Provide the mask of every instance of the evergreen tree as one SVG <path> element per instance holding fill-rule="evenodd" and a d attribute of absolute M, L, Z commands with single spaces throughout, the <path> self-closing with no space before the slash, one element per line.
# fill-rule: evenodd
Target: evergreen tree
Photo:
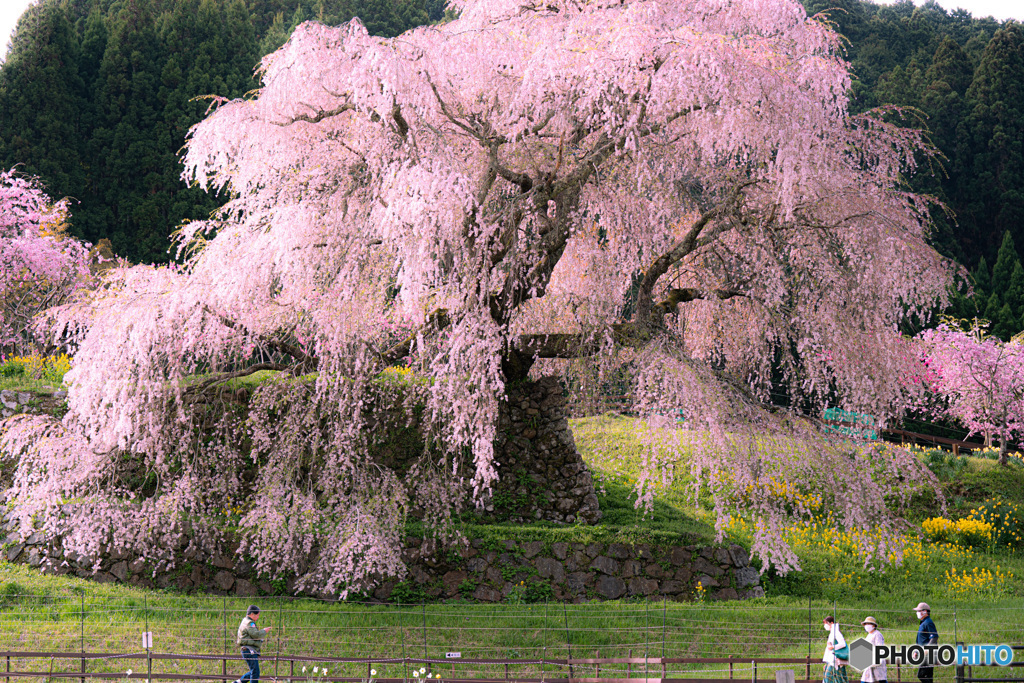
<path fill-rule="evenodd" d="M 1005 341 L 1009 341 L 1011 337 L 1021 330 L 1018 325 L 1020 319 L 1013 315 L 1011 307 L 1008 303 L 1004 303 L 1000 310 L 996 321 L 994 321 L 992 328 L 994 335 Z"/>
<path fill-rule="evenodd" d="M 975 243 L 974 248 L 988 251 L 994 246 L 988 243 L 994 236 L 1007 231 L 1018 241 L 1024 239 L 1024 28 L 1012 21 L 997 32 L 986 48 L 967 93 L 967 115 L 958 128 L 962 142 L 957 151 L 958 177 L 956 202 L 967 239 Z"/>
<path fill-rule="evenodd" d="M 1015 264 L 1019 263 L 1019 258 L 1012 235 L 1008 231 L 1004 233 L 1002 242 L 997 255 L 997 259 L 992 271 L 992 291 L 1005 292 L 1009 285 Z"/>
<path fill-rule="evenodd" d="M 993 330 L 998 323 L 1001 315 L 1002 303 L 998 291 L 994 291 L 987 297 L 986 304 L 982 317 L 992 323 Z"/>
<path fill-rule="evenodd" d="M 41 177 L 51 195 L 80 198 L 87 186 L 81 155 L 82 113 L 86 108 L 84 86 L 79 70 L 81 44 L 65 7 L 53 4 L 31 6 L 20 19 L 10 53 L 0 72 L 0 167 L 6 168 L 19 164 L 24 172 Z"/>
<path fill-rule="evenodd" d="M 975 311 L 972 315 L 982 315 L 986 309 L 988 296 L 992 291 L 992 286 L 990 270 L 984 256 L 981 257 L 977 266 L 972 274 L 974 293 L 973 300 Z"/>
<path fill-rule="evenodd" d="M 1011 308 L 1011 315 L 1015 321 L 1019 321 L 1024 312 L 1024 268 L 1018 260 L 1015 264 L 1006 293 L 1005 299 Z"/>

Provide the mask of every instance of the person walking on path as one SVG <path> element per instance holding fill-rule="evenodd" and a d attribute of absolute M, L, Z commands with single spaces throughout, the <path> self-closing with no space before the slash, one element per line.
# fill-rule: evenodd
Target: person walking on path
<path fill-rule="evenodd" d="M 916 641 L 917 645 L 937 645 L 939 635 L 936 627 L 930 616 L 930 606 L 924 602 L 920 602 L 914 609 L 920 621 L 919 629 L 917 634 Z M 932 683 L 934 672 L 933 662 L 929 654 L 925 662 L 926 666 L 919 667 L 918 672 L 918 679 L 923 683 Z"/>
<path fill-rule="evenodd" d="M 824 668 L 824 683 L 848 683 L 847 667 L 849 652 L 846 641 L 832 615 L 824 617 L 823 625 L 828 634 L 825 651 L 823 656 Z"/>
<path fill-rule="evenodd" d="M 887 683 L 887 672 L 885 660 L 879 664 L 870 666 L 863 671 L 861 678 L 862 683 Z M 865 639 L 877 647 L 886 643 L 883 634 L 878 629 L 877 622 L 873 616 L 868 616 L 861 622 L 867 634 Z"/>
<path fill-rule="evenodd" d="M 259 661 L 261 645 L 271 630 L 271 626 L 261 629 L 255 626 L 261 612 L 257 605 L 250 605 L 245 616 L 238 627 L 236 643 L 241 649 L 241 653 L 250 670 L 233 683 L 258 683 L 260 675 Z"/>

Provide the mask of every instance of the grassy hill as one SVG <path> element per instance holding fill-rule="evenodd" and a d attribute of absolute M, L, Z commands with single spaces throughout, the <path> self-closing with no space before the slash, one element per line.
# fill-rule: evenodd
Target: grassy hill
<path fill-rule="evenodd" d="M 835 611 L 848 636 L 856 636 L 860 619 L 870 613 L 880 620 L 890 643 L 912 642 L 916 624 L 910 607 L 923 598 L 932 604 L 945 641 L 1020 642 L 1020 597 L 1024 595 L 1024 560 L 1016 546 L 998 549 L 968 545 L 955 532 L 942 544 L 917 538 L 923 523 L 943 513 L 935 496 L 922 494 L 912 501 L 906 554 L 902 565 L 867 569 L 852 536 L 821 521 L 792 525 L 789 533 L 803 570 L 783 577 L 770 570 L 764 580 L 768 597 L 741 603 L 705 603 L 695 594 L 692 602 L 672 603 L 625 600 L 607 603 L 478 605 L 461 602 L 420 606 L 370 605 L 259 597 L 265 623 L 277 629 L 267 654 L 303 654 L 315 657 L 443 657 L 444 651 L 461 651 L 463 656 L 524 659 L 607 656 L 715 656 L 736 658 L 736 678 L 750 677 L 749 659 L 758 656 L 819 656 L 821 615 Z M 231 637 L 248 599 L 182 594 L 42 575 L 24 566 L 0 563 L 0 648 L 45 650 L 138 651 L 138 633 L 153 630 L 159 652 L 217 653 L 231 650 Z M 713 540 L 713 519 L 682 482 L 655 502 L 653 513 L 645 515 L 632 505 L 632 489 L 641 451 L 629 418 L 608 415 L 572 421 L 578 446 L 594 472 L 605 517 L 600 526 L 465 525 L 465 534 L 485 538 L 665 542 Z M 938 473 L 950 504 L 945 514 L 956 521 L 1000 495 L 1005 506 L 1024 505 L 1024 467 L 999 468 L 984 456 L 957 459 L 923 452 L 919 455 Z M 177 673 L 220 670 L 217 662 L 171 663 L 160 665 Z M 121 672 L 138 661 L 102 660 L 88 663 L 88 671 Z M 749 525 L 738 519 L 727 528 L 728 539 L 749 545 Z M 410 664 L 377 665 L 377 677 L 411 676 Z M 332 675 L 366 676 L 365 664 L 331 665 Z M 538 665 L 513 665 L 512 676 L 540 676 Z M 695 676 L 716 666 L 675 666 L 675 672 Z M 54 671 L 78 671 L 79 661 L 57 662 Z M 442 665 L 431 671 L 448 677 L 464 670 Z M 566 675 L 556 667 L 547 667 L 545 676 Z M 500 677 L 501 667 L 480 668 Z M 771 678 L 771 671 L 762 667 L 759 678 Z M 289 664 L 278 663 L 282 675 Z"/>

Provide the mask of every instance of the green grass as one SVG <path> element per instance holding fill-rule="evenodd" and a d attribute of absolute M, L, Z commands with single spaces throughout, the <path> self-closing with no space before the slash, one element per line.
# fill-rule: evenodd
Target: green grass
<path fill-rule="evenodd" d="M 849 639 L 859 635 L 859 621 L 869 613 L 879 620 L 889 643 L 911 643 L 917 622 L 909 609 L 921 599 L 930 602 L 945 643 L 957 639 L 973 643 L 1023 642 L 1024 559 L 1018 553 L 977 551 L 951 552 L 923 543 L 902 566 L 866 570 L 863 559 L 840 544 L 815 541 L 796 545 L 803 571 L 782 577 L 770 571 L 764 579 L 768 597 L 740 603 L 714 604 L 627 601 L 579 604 L 482 605 L 460 602 L 419 606 L 371 605 L 262 597 L 254 600 L 264 609 L 260 625 L 274 626 L 274 636 L 265 650 L 264 672 L 273 676 L 273 655 L 412 657 L 443 658 L 446 651 L 461 651 L 464 657 L 536 659 L 609 656 L 734 657 L 736 678 L 749 677 L 749 658 L 770 656 L 819 657 L 823 640 L 819 619 L 834 609 Z M 253 599 L 178 594 L 43 575 L 26 567 L 0 563 L 0 648 L 77 651 L 84 631 L 87 651 L 138 651 L 139 633 L 153 630 L 157 651 L 187 653 L 234 651 L 231 640 L 243 610 Z M 578 447 L 595 474 L 604 518 L 600 525 L 482 525 L 465 522 L 464 533 L 496 547 L 501 540 L 590 542 L 705 543 L 715 537 L 708 511 L 695 503 L 685 478 L 668 490 L 647 515 L 633 506 L 633 486 L 643 452 L 629 418 L 605 416 L 571 422 Z M 942 487 L 962 497 L 946 513 L 956 516 L 996 494 L 1015 501 L 1024 498 L 1020 469 L 1000 470 L 989 460 L 970 458 Z M 945 588 L 945 572 L 952 568 L 996 567 L 1013 575 L 994 589 L 955 594 Z M 505 675 L 502 665 L 453 668 L 447 663 L 433 670 L 446 676 Z M 722 665 L 672 666 L 668 674 L 723 676 Z M 939 512 L 938 502 L 923 495 L 910 507 L 914 522 Z M 117 660 L 90 662 L 88 671 L 119 672 L 133 664 Z M 377 665 L 377 678 L 410 676 L 408 665 Z M 193 662 L 162 670 L 218 672 L 220 663 Z M 332 675 L 366 676 L 365 664 L 332 666 Z M 510 675 L 541 677 L 537 665 L 512 665 Z M 750 539 L 742 529 L 733 529 L 728 538 L 749 545 Z M 55 662 L 56 670 L 77 671 L 79 661 Z M 565 676 L 565 670 L 549 665 L 542 673 L 548 677 Z M 758 679 L 771 679 L 771 669 L 761 666 Z M 626 667 L 602 666 L 602 676 Z M 596 674 L 585 666 L 575 671 L 577 676 Z M 278 675 L 286 675 L 288 665 L 278 662 Z M 950 680 L 951 670 L 941 670 L 939 679 Z M 633 665 L 632 675 L 640 675 L 643 665 Z"/>
<path fill-rule="evenodd" d="M 49 380 L 35 379 L 31 377 L 23 375 L 13 376 L 8 377 L 0 375 L 0 390 L 10 390 L 22 392 L 31 392 L 39 394 L 51 394 L 58 390 L 59 386 L 54 386 L 53 382 Z"/>
<path fill-rule="evenodd" d="M 460 651 L 465 658 L 554 659 L 573 657 L 689 657 L 734 657 L 738 679 L 749 675 L 749 660 L 755 657 L 786 656 L 818 658 L 824 638 L 819 626 L 821 617 L 835 610 L 851 640 L 860 631 L 854 625 L 869 613 L 879 620 L 890 643 L 911 643 L 917 623 L 904 600 L 841 602 L 834 608 L 830 602 L 783 597 L 728 604 L 708 604 L 616 601 L 580 604 L 488 605 L 457 603 L 416 606 L 371 605 L 271 598 L 230 598 L 178 595 L 164 591 L 144 591 L 123 586 L 101 585 L 67 577 L 43 576 L 24 567 L 0 564 L 0 648 L 38 651 L 137 652 L 140 632 L 153 631 L 155 652 L 203 654 L 235 652 L 231 640 L 247 604 L 254 601 L 263 609 L 259 626 L 273 626 L 272 636 L 264 649 L 264 673 L 273 674 L 273 656 L 443 658 L 445 652 Z M 936 620 L 946 643 L 952 640 L 955 616 L 957 638 L 970 642 L 1022 642 L 1019 600 L 1003 600 L 976 603 L 968 607 L 933 600 Z M 433 668 L 445 676 L 479 674 L 503 677 L 503 665 L 443 665 Z M 177 669 L 157 661 L 158 671 L 217 673 L 218 662 L 182 662 Z M 88 663 L 88 671 L 118 673 L 130 667 L 139 672 L 138 661 L 101 660 Z M 410 676 L 409 666 L 395 663 L 376 666 L 378 678 Z M 670 665 L 669 674 L 711 672 L 723 665 Z M 366 676 L 365 664 L 335 666 L 333 675 Z M 512 665 L 511 675 L 538 677 L 538 665 Z M 78 660 L 57 661 L 54 671 L 78 671 Z M 548 678 L 566 674 L 560 666 L 545 667 Z M 604 665 L 603 675 L 624 671 L 625 665 Z M 759 678 L 771 678 L 770 669 L 762 666 Z M 278 674 L 287 674 L 289 665 L 278 663 Z M 640 675 L 643 664 L 632 666 L 633 675 Z M 48 660 L 33 664 L 46 670 Z"/>

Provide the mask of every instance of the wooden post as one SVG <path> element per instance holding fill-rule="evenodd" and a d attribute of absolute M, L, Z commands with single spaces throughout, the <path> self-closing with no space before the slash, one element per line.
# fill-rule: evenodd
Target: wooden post
<path fill-rule="evenodd" d="M 806 659 L 806 679 L 809 680 L 811 679 L 811 662 L 810 657 L 809 655 Z"/>
<path fill-rule="evenodd" d="M 631 668 L 632 650 L 630 649 L 628 650 L 627 673 L 627 678 L 631 678 Z"/>
<path fill-rule="evenodd" d="M 83 656 L 85 651 L 84 636 L 84 592 L 80 595 L 81 615 L 81 651 Z M 84 656 L 81 659 L 81 673 L 85 674 L 86 668 L 85 660 Z M 81 683 L 85 683 L 85 678 L 83 674 L 81 678 Z"/>
<path fill-rule="evenodd" d="M 732 655 L 729 655 L 729 679 L 732 680 L 734 676 L 733 664 L 732 659 Z"/>
<path fill-rule="evenodd" d="M 756 660 L 752 660 L 752 683 L 756 683 L 757 679 L 757 665 Z"/>
<path fill-rule="evenodd" d="M 595 663 L 595 678 L 600 678 L 600 662 Z M 596 659 L 601 659 L 600 650 L 596 650 Z"/>

